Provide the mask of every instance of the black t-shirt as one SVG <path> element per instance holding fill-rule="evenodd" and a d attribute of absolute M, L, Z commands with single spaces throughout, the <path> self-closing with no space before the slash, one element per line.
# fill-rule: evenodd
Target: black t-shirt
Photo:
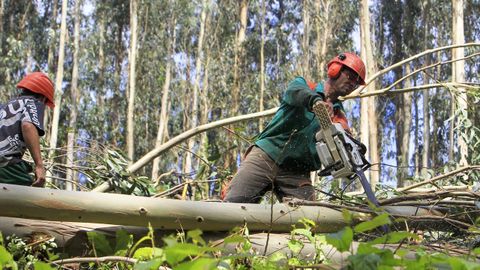
<path fill-rule="evenodd" d="M 20 162 L 26 150 L 26 145 L 23 138 L 21 126 L 22 122 L 29 122 L 36 126 L 40 137 L 45 134 L 43 124 L 45 104 L 42 102 L 31 96 L 21 96 L 11 100 L 6 104 L 0 106 L 0 167 Z"/>

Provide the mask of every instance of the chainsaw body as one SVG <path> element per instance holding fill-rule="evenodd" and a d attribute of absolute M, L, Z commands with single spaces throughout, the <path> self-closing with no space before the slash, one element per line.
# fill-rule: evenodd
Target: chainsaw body
<path fill-rule="evenodd" d="M 378 207 L 379 204 L 364 173 L 371 165 L 365 158 L 366 149 L 364 145 L 350 136 L 339 123 L 332 123 L 327 109 L 325 104 L 321 102 L 317 102 L 313 107 L 313 111 L 319 120 L 320 130 L 315 134 L 316 144 L 316 149 L 322 165 L 322 169 L 319 173 L 320 176 L 326 176 L 331 175 L 335 178 L 347 178 L 351 180 L 358 177 L 369 200 Z"/>
<path fill-rule="evenodd" d="M 334 122 L 330 127 L 329 131 L 321 130 L 316 134 L 316 149 L 319 157 L 322 164 L 323 168 L 320 172 L 321 176 L 331 175 L 335 178 L 340 177 L 345 177 L 350 178 L 355 176 L 355 168 L 361 168 L 362 170 L 366 169 L 370 165 L 366 160 L 361 152 L 361 146 L 353 140 L 350 137 L 340 124 Z"/>

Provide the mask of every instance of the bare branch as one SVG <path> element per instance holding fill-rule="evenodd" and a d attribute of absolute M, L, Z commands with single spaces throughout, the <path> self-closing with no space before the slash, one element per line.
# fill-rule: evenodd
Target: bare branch
<path fill-rule="evenodd" d="M 474 170 L 480 170 L 480 165 L 470 165 L 468 166 L 462 167 L 458 169 L 436 177 L 405 187 L 397 189 L 398 192 L 404 192 L 411 189 L 422 186 L 427 184 L 431 184 L 437 181 L 465 171 Z"/>
<path fill-rule="evenodd" d="M 366 85 L 360 87 L 350 94 L 347 98 L 350 98 L 354 96 L 358 96 L 368 85 L 378 77 L 381 75 L 386 73 L 395 68 L 400 66 L 413 60 L 421 57 L 425 55 L 444 50 L 449 50 L 454 48 L 469 47 L 475 47 L 480 46 L 480 42 L 473 42 L 475 43 L 458 44 L 447 46 L 437 48 L 424 51 L 409 58 L 405 59 L 378 72 L 366 80 Z"/>
<path fill-rule="evenodd" d="M 132 173 L 138 170 L 150 162 L 156 157 L 178 144 L 200 133 L 219 127 L 230 124 L 272 115 L 276 112 L 278 108 L 272 108 L 272 109 L 260 112 L 244 115 L 229 118 L 198 126 L 185 132 L 178 135 L 167 142 L 163 144 L 149 152 L 133 164 L 128 167 L 127 170 Z"/>
<path fill-rule="evenodd" d="M 52 262 L 54 264 L 59 265 L 77 263 L 84 263 L 93 262 L 97 263 L 110 262 L 122 262 L 126 263 L 133 264 L 137 263 L 137 260 L 133 258 L 118 256 L 106 256 L 104 257 L 89 257 L 73 258 L 57 260 Z"/>

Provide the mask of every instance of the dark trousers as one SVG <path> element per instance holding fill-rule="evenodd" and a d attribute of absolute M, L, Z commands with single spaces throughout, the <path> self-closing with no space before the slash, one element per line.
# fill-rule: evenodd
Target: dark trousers
<path fill-rule="evenodd" d="M 254 146 L 241 165 L 237 173 L 234 177 L 229 186 L 225 199 L 226 202 L 247 203 L 258 203 L 266 192 L 271 190 L 278 198 L 281 201 L 286 197 L 308 200 L 315 200 L 315 194 L 314 189 L 311 183 L 309 172 L 296 172 L 283 169 L 278 166 L 263 150 L 258 147 Z"/>
<path fill-rule="evenodd" d="M 28 186 L 32 185 L 33 181 L 33 177 L 29 174 L 32 172 L 32 168 L 30 164 L 22 160 L 21 162 L 3 167 L 0 167 L 0 183 L 11 184 L 21 185 Z"/>

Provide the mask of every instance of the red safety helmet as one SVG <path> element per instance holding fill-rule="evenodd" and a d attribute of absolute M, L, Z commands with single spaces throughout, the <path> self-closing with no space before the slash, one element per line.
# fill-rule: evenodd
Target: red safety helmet
<path fill-rule="evenodd" d="M 46 97 L 47 100 L 45 104 L 51 108 L 54 108 L 54 87 L 53 83 L 45 73 L 39 72 L 34 72 L 28 74 L 18 83 L 16 87 L 26 89 L 32 92 L 40 94 Z"/>
<path fill-rule="evenodd" d="M 336 79 L 340 74 L 341 69 L 344 65 L 357 73 L 360 79 L 360 85 L 365 85 L 365 80 L 366 70 L 365 65 L 361 58 L 354 53 L 346 52 L 340 54 L 332 59 L 327 65 L 328 70 L 327 73 L 329 78 Z"/>

